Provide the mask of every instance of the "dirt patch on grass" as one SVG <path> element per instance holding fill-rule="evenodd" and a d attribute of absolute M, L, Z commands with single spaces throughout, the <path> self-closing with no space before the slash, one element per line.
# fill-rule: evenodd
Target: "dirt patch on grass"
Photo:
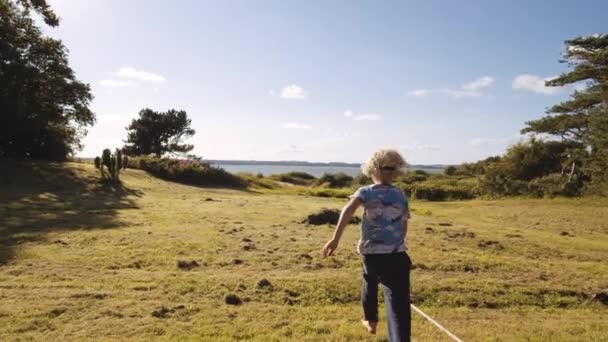
<path fill-rule="evenodd" d="M 83 299 L 81 298 L 90 299 L 99 299 L 97 300 L 105 299 L 108 295 L 104 293 L 79 293 L 71 296 L 72 298 Z"/>
<path fill-rule="evenodd" d="M 231 305 L 237 306 L 242 304 L 243 301 L 242 301 L 240 297 L 235 294 L 230 293 L 225 296 L 224 300 L 226 304 Z"/>
<path fill-rule="evenodd" d="M 605 305 L 608 305 L 608 292 L 597 292 L 593 297 L 593 299 Z"/>
<path fill-rule="evenodd" d="M 269 280 L 265 278 L 262 278 L 257 282 L 256 287 L 259 289 L 272 289 L 273 287 L 273 286 Z"/>
<path fill-rule="evenodd" d="M 303 223 L 312 225 L 337 224 L 341 213 L 340 209 L 332 209 L 324 208 L 319 211 L 310 214 L 299 223 Z M 361 218 L 357 217 L 358 216 L 353 216 L 350 223 L 357 224 L 361 222 Z"/>
<path fill-rule="evenodd" d="M 502 250 L 505 248 L 500 242 L 492 240 L 480 240 L 478 243 L 478 247 L 484 249 L 492 248 L 498 250 Z"/>
<path fill-rule="evenodd" d="M 48 316 L 52 318 L 58 317 L 59 316 L 66 312 L 67 310 L 68 309 L 62 307 L 60 308 L 55 308 L 49 311 Z"/>
<path fill-rule="evenodd" d="M 178 260 L 177 263 L 177 268 L 179 269 L 186 270 L 190 270 L 199 267 L 200 265 L 197 261 L 193 260 L 189 261 L 183 260 Z"/>

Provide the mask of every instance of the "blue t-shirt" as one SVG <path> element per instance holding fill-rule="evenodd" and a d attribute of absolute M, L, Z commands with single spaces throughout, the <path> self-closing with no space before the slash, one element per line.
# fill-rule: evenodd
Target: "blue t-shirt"
<path fill-rule="evenodd" d="M 406 250 L 405 243 L 405 236 L 403 228 L 403 222 L 410 218 L 408 200 L 404 193 L 398 188 L 392 185 L 376 184 L 360 187 L 351 197 L 357 198 L 363 203 L 364 213 L 361 225 L 361 236 L 358 245 L 358 252 L 361 254 L 380 254 L 402 252 Z"/>

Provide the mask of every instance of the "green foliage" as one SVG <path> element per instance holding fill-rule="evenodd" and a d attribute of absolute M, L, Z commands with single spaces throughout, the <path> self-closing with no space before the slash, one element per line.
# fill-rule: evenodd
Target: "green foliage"
<path fill-rule="evenodd" d="M 588 37 L 581 37 L 566 41 L 566 46 L 562 61 L 574 69 L 548 82 L 547 86 L 562 86 L 584 81 L 587 86 L 584 90 L 575 90 L 570 99 L 548 109 L 546 116 L 540 119 L 527 122 L 527 126 L 522 132 L 549 134 L 558 137 L 563 141 L 577 143 L 578 147 L 570 153 L 578 159 L 570 161 L 580 165 L 581 179 L 590 183 L 585 186 L 590 190 L 608 188 L 608 178 L 605 171 L 608 167 L 608 111 L 608 57 L 608 34 L 601 34 Z"/>
<path fill-rule="evenodd" d="M 486 167 L 491 164 L 500 161 L 501 157 L 497 156 L 493 156 L 473 163 L 464 163 L 458 166 L 456 169 L 455 175 L 462 176 L 476 176 L 485 174 Z"/>
<path fill-rule="evenodd" d="M 445 167 L 444 173 L 445 175 L 450 176 L 456 175 L 457 172 L 457 168 L 456 167 L 451 165 L 446 168 Z"/>
<path fill-rule="evenodd" d="M 22 158 L 26 157 L 56 160 L 64 160 L 81 147 L 81 139 L 86 132 L 85 127 L 95 124 L 95 116 L 89 108 L 92 97 L 89 86 L 77 80 L 68 63 L 67 49 L 60 40 L 44 36 L 32 17 L 32 10 L 41 15 L 47 24 L 54 26 L 58 25 L 58 18 L 44 0 L 24 0 L 16 1 L 0 0 L 0 114 L 0 157 Z"/>
<path fill-rule="evenodd" d="M 373 183 L 372 182 L 371 178 L 361 173 L 354 177 L 352 184 L 354 185 L 361 186 L 369 184 Z"/>
<path fill-rule="evenodd" d="M 579 144 L 574 142 L 542 141 L 533 138 L 528 141 L 516 144 L 509 148 L 504 156 L 496 162 L 489 163 L 484 166 L 485 171 L 479 182 L 479 191 L 483 194 L 494 196 L 512 195 L 553 196 L 558 194 L 569 195 L 574 195 L 582 185 L 580 176 L 573 178 L 568 173 L 567 167 L 571 164 L 571 151 L 576 150 Z M 576 171 L 576 160 L 574 166 Z"/>
<path fill-rule="evenodd" d="M 408 184 L 413 184 L 413 183 L 426 181 L 431 176 L 429 173 L 422 170 L 413 170 L 415 171 L 410 171 L 406 172 L 403 176 L 398 177 L 396 181 L 398 183 L 402 182 Z"/>
<path fill-rule="evenodd" d="M 254 175 L 254 174 L 246 172 L 240 172 L 236 174 L 247 186 L 251 188 L 266 189 L 276 189 L 280 187 L 276 182 L 270 179 L 266 178 L 260 173 Z"/>
<path fill-rule="evenodd" d="M 163 179 L 192 185 L 203 186 L 230 187 L 246 187 L 247 183 L 243 179 L 220 168 L 216 168 L 204 163 L 199 162 L 199 161 L 149 157 L 135 157 L 130 160 L 130 167 L 132 168 L 144 170 L 157 177 Z"/>
<path fill-rule="evenodd" d="M 183 140 L 193 136 L 196 131 L 190 127 L 191 121 L 184 110 L 179 111 L 172 109 L 166 112 L 157 112 L 146 108 L 139 111 L 139 118 L 133 119 L 131 123 L 127 128 L 128 132 L 127 143 L 124 148 L 127 154 L 135 156 L 155 154 L 158 159 L 167 153 L 186 153 L 192 150 L 195 146 L 188 144 L 182 144 Z"/>
<path fill-rule="evenodd" d="M 338 172 L 340 173 L 332 174 L 326 173 L 321 176 L 316 182 L 317 185 L 322 186 L 326 186 L 332 188 L 341 188 L 350 187 L 353 183 L 354 178 L 344 173 Z"/>
<path fill-rule="evenodd" d="M 469 178 L 459 179 L 454 177 L 444 178 L 437 178 L 416 183 L 396 183 L 410 198 L 433 201 L 464 200 L 475 198 L 477 196 L 475 180 L 474 178 Z"/>
<path fill-rule="evenodd" d="M 304 172 L 290 172 L 288 173 L 271 175 L 270 178 L 277 181 L 293 184 L 300 185 L 312 185 L 316 179 L 314 176 Z"/>
<path fill-rule="evenodd" d="M 94 162 L 95 168 L 99 170 L 101 167 L 101 159 L 98 155 L 96 158 L 95 156 Z"/>

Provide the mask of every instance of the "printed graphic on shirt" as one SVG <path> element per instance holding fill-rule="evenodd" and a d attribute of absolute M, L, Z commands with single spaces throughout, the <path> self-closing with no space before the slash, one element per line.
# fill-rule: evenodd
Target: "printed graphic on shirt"
<path fill-rule="evenodd" d="M 407 199 L 401 190 L 394 186 L 377 184 L 359 188 L 352 197 L 359 198 L 363 204 L 364 212 L 361 228 L 361 237 L 359 241 L 358 248 L 359 253 L 364 254 L 376 254 L 401 252 L 406 250 L 404 240 L 403 221 L 409 218 L 409 208 Z"/>

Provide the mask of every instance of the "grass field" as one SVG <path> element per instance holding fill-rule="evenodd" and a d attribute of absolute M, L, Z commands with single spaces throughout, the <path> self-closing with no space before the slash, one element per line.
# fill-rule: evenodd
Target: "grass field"
<path fill-rule="evenodd" d="M 359 304 L 360 261 L 355 249 L 359 227 L 350 224 L 334 258 L 322 259 L 318 252 L 334 230 L 329 226 L 308 226 L 300 222 L 308 214 L 323 207 L 340 208 L 345 200 L 283 194 L 278 191 L 207 189 L 160 181 L 139 170 L 125 170 L 121 186 L 103 184 L 91 165 L 0 161 L 0 340 L 162 340 L 223 341 L 251 339 L 261 341 L 386 341 L 383 306 L 378 336 L 370 337 L 360 325 L 361 311 Z M 414 202 L 409 237 L 410 252 L 415 268 L 412 273 L 412 301 L 466 341 L 608 341 L 608 306 L 596 298 L 598 293 L 608 293 L 608 199 L 548 200 L 509 199 L 496 201 Z M 413 337 L 415 341 L 449 341 L 431 325 L 414 314 Z M 242 301 L 242 305 L 227 305 L 224 300 L 229 293 Z M 267 279 L 272 286 L 256 286 L 260 279 Z"/>

